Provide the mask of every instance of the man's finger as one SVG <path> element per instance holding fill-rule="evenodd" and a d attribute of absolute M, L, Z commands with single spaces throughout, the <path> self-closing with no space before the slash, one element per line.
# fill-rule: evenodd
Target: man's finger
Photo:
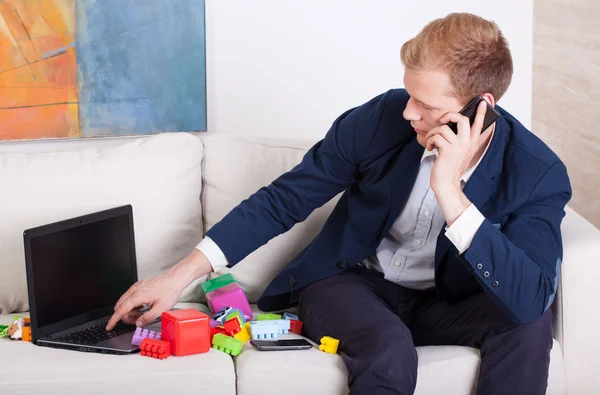
<path fill-rule="evenodd" d="M 151 309 L 143 314 L 137 319 L 136 324 L 139 327 L 141 327 L 149 324 L 155 320 L 165 309 L 163 305 L 161 304 L 155 304 Z"/>
<path fill-rule="evenodd" d="M 132 293 L 136 291 L 138 287 L 138 283 L 135 283 L 121 296 L 115 305 L 114 310 L 116 311 L 123 302 L 129 298 Z"/>
<path fill-rule="evenodd" d="M 430 151 L 434 148 L 438 148 L 439 151 L 448 145 L 449 145 L 449 143 L 442 135 L 438 134 L 436 134 L 427 140 L 426 145 L 427 143 L 427 150 Z"/>
<path fill-rule="evenodd" d="M 485 115 L 487 111 L 487 103 L 484 99 L 478 106 L 476 116 L 473 124 L 471 128 L 472 134 L 474 136 L 478 136 L 483 132 L 482 128 L 484 123 Z"/>
<path fill-rule="evenodd" d="M 131 312 L 135 307 L 140 305 L 144 303 L 144 296 L 138 293 L 133 293 L 131 296 L 117 307 L 115 309 L 115 313 L 111 316 L 105 330 L 111 330 L 124 315 Z"/>

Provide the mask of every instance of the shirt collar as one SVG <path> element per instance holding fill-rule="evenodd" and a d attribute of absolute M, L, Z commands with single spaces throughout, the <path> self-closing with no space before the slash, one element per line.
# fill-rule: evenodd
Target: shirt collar
<path fill-rule="evenodd" d="M 462 174 L 461 179 L 464 183 L 467 183 L 479 165 L 486 154 L 491 144 L 495 132 L 495 128 L 494 128 L 485 149 L 483 153 L 476 164 L 468 169 Z M 427 158 L 433 156 L 437 156 L 438 152 L 436 148 L 430 151 L 429 152 L 426 148 L 422 156 L 421 162 Z"/>

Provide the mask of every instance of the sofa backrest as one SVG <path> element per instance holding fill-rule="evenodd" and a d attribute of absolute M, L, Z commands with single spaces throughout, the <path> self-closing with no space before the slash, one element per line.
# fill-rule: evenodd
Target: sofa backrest
<path fill-rule="evenodd" d="M 259 189 L 269 184 L 279 176 L 297 165 L 315 141 L 265 138 L 245 138 L 237 136 L 206 133 L 198 135 L 205 147 L 205 161 L 203 167 L 204 184 L 202 198 L 204 213 L 204 226 L 207 230 L 217 223 L 232 209 Z M 226 268 L 215 274 L 211 274 L 211 278 L 226 273 L 231 272 L 242 287 L 251 303 L 256 303 L 258 299 L 268 284 L 282 268 L 298 254 L 304 247 L 308 245 L 320 230 L 339 197 L 336 197 L 319 209 L 315 210 L 305 221 L 294 226 L 290 231 L 275 238 L 251 254 L 231 269 Z"/>
<path fill-rule="evenodd" d="M 45 153 L 0 153 L 0 255 L 0 314 L 27 311 L 28 305 L 23 240 L 23 231 L 29 228 L 129 203 L 133 206 L 134 224 L 139 279 L 143 279 L 163 272 L 188 254 L 202 237 L 202 211 L 199 197 L 202 188 L 201 169 L 203 146 L 197 138 L 189 134 L 163 134 L 105 148 L 87 148 Z M 202 294 L 198 286 L 190 286 L 181 299 L 187 301 L 199 300 Z"/>

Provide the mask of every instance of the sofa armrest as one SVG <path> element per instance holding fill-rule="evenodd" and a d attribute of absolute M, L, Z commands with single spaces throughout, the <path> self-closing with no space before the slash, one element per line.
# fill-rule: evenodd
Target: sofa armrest
<path fill-rule="evenodd" d="M 588 394 L 597 394 L 600 387 L 600 314 L 598 313 L 600 305 L 600 294 L 599 290 L 600 276 L 600 231 L 576 212 L 567 207 L 565 216 L 562 226 L 564 253 L 561 282 L 561 294 L 559 310 L 562 314 L 561 337 L 565 363 L 568 393 L 581 395 Z"/>

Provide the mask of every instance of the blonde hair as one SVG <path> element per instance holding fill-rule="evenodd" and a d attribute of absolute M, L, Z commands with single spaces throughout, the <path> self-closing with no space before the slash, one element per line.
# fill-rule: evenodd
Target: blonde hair
<path fill-rule="evenodd" d="M 465 103 L 469 101 L 478 95 L 488 92 L 492 94 L 497 102 L 504 95 L 510 84 L 512 78 L 513 66 L 512 58 L 507 41 L 495 23 L 469 13 L 454 13 L 433 21 L 426 25 L 418 35 L 404 44 L 401 49 L 401 58 L 406 68 L 417 70 L 443 70 L 449 74 L 452 89 L 450 93 Z"/>

